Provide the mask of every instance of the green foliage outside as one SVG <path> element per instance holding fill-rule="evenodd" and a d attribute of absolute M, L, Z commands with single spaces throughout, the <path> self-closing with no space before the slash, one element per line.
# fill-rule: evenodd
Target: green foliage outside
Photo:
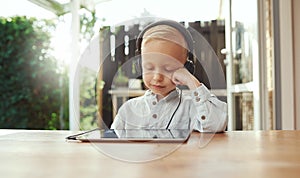
<path fill-rule="evenodd" d="M 88 130 L 93 129 L 99 126 L 98 121 L 99 121 L 98 114 L 96 99 L 96 90 L 95 92 L 96 79 L 97 77 L 95 72 L 85 67 L 79 67 L 80 73 L 80 125 L 80 129 L 83 130 Z M 87 42 L 87 43 L 93 38 L 94 34 L 94 29 L 95 24 L 98 19 L 96 17 L 96 13 L 94 12 L 83 11 L 85 12 L 80 15 L 80 41 L 83 42 Z M 99 90 L 102 87 L 98 87 Z"/>
<path fill-rule="evenodd" d="M 55 29 L 55 25 L 52 21 L 46 20 L 38 20 L 34 18 L 20 17 L 19 16 L 6 18 L 0 16 L 0 97 L 1 101 L 0 106 L 0 128 L 40 129 L 48 129 L 52 130 L 61 129 L 69 129 L 69 89 L 68 66 L 59 66 L 56 59 L 51 55 L 50 40 L 51 38 L 50 31 Z M 95 82 L 96 76 L 86 69 L 80 69 L 80 128 L 85 130 L 97 127 L 97 105 L 95 99 Z M 97 19 L 94 12 L 86 12 L 80 16 L 80 40 L 88 42 L 94 35 L 93 29 Z"/>
<path fill-rule="evenodd" d="M 96 94 L 95 90 L 96 76 L 95 72 L 92 71 L 87 68 L 83 67 L 81 68 L 80 69 L 80 128 L 83 130 L 89 130 L 98 127 L 98 122 L 97 107 L 96 98 L 95 94 Z"/>
<path fill-rule="evenodd" d="M 49 21 L 41 20 L 37 20 L 33 18 L 21 17 L 16 17 L 6 18 L 0 17 L 0 107 L 0 128 L 15 128 L 38 129 L 68 129 L 69 126 L 68 121 L 68 71 L 65 70 L 59 71 L 57 62 L 50 54 L 50 35 L 49 31 L 53 28 L 55 28 L 54 24 Z"/>

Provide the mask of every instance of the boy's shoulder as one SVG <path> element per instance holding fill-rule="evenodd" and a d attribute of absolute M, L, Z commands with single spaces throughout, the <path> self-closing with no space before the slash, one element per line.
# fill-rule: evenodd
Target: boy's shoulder
<path fill-rule="evenodd" d="M 146 95 L 143 95 L 139 96 L 131 98 L 124 103 L 123 105 L 134 105 L 138 104 L 144 100 L 145 96 Z"/>
<path fill-rule="evenodd" d="M 131 98 L 121 105 L 121 107 L 119 108 L 121 111 L 132 112 L 136 111 L 137 108 L 141 109 L 141 108 L 145 107 L 146 103 L 144 97 L 146 96 L 142 95 L 140 96 L 136 96 L 138 97 Z"/>

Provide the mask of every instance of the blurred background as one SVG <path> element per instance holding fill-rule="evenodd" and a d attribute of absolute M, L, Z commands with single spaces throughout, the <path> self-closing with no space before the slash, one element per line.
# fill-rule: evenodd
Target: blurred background
<path fill-rule="evenodd" d="M 296 32 L 300 26 L 298 21 L 300 2 L 296 0 L 288 0 L 283 2 L 279 0 L 194 0 L 176 1 L 166 0 L 162 1 L 154 0 L 150 1 L 144 0 L 9 0 L 1 3 L 0 10 L 0 95 L 1 99 L 0 110 L 0 128 L 71 130 L 85 130 L 110 125 L 119 107 L 128 99 L 143 94 L 144 88 L 133 88 L 127 85 L 129 80 L 135 78 L 132 70 L 124 70 L 121 66 L 128 65 L 128 59 L 134 56 L 135 38 L 145 25 L 158 18 L 166 18 L 180 22 L 190 29 L 195 38 L 200 33 L 214 52 L 200 50 L 201 44 L 196 44 L 196 51 L 199 61 L 196 74 L 211 90 L 218 97 L 228 103 L 228 115 L 229 121 L 227 130 L 247 130 L 300 129 L 299 104 L 299 81 L 295 79 L 299 75 L 299 53 L 296 49 L 299 45 L 299 36 Z M 90 61 L 94 66 L 84 64 L 86 60 Z M 119 86 L 120 81 L 125 83 Z M 99 70 L 100 65 L 104 68 Z"/>

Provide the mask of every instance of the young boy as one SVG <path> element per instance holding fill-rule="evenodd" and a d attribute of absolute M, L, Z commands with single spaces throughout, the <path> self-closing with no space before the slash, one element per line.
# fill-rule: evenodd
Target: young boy
<path fill-rule="evenodd" d="M 145 85 L 148 89 L 143 96 L 137 97 L 129 100 L 121 106 L 117 114 L 111 127 L 113 129 L 187 129 L 196 130 L 202 132 L 220 132 L 225 130 L 227 123 L 227 105 L 209 92 L 205 85 L 198 81 L 196 77 L 183 66 L 187 61 L 189 50 L 187 39 L 180 31 L 169 23 L 159 23 L 148 28 L 143 32 L 141 44 L 141 63 L 143 80 Z M 189 92 L 184 92 L 177 87 L 177 85 L 184 85 L 189 88 Z M 178 23 L 172 21 L 171 24 Z"/>

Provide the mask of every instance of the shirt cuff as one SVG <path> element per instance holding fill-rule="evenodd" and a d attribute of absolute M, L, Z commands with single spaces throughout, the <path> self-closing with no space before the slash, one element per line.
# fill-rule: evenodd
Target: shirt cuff
<path fill-rule="evenodd" d="M 192 95 L 193 102 L 198 103 L 203 103 L 208 100 L 208 99 L 211 95 L 211 94 L 207 87 L 203 84 L 197 88 L 196 89 L 192 91 L 191 95 Z"/>

